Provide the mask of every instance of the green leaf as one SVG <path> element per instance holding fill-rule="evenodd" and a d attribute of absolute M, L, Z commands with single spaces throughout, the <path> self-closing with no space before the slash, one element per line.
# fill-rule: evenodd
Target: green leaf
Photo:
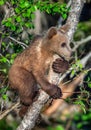
<path fill-rule="evenodd" d="M 91 80 L 89 76 L 87 79 L 88 82 Z"/>
<path fill-rule="evenodd" d="M 79 66 L 81 70 L 83 67 L 83 66 L 80 62 Z"/>
<path fill-rule="evenodd" d="M 5 94 L 3 95 L 2 96 L 3 100 L 7 100 L 8 98 L 9 97 Z"/>
<path fill-rule="evenodd" d="M 53 8 L 53 11 L 56 12 L 58 11 L 58 8 Z"/>
<path fill-rule="evenodd" d="M 55 129 L 52 127 L 48 127 L 47 130 L 64 130 L 64 129 L 61 125 L 57 125 L 55 128 Z"/>
<path fill-rule="evenodd" d="M 12 5 L 16 3 L 12 0 L 11 1 Z"/>
<path fill-rule="evenodd" d="M 12 24 L 11 26 L 11 30 L 14 31 L 16 30 L 16 26 Z"/>
<path fill-rule="evenodd" d="M 47 126 L 47 130 L 53 130 L 53 128 L 49 126 L 48 128 Z"/>
<path fill-rule="evenodd" d="M 31 8 L 31 12 L 34 12 L 35 10 L 35 6 L 32 6 Z"/>
<path fill-rule="evenodd" d="M 88 83 L 88 87 L 91 88 L 91 83 Z"/>
<path fill-rule="evenodd" d="M 34 19 L 35 18 L 35 14 L 31 14 L 31 18 Z"/>
<path fill-rule="evenodd" d="M 6 63 L 7 62 L 7 58 L 3 57 L 0 59 L 0 62 Z"/>
<path fill-rule="evenodd" d="M 88 116 L 86 115 L 82 115 L 82 120 L 86 121 L 87 119 L 88 121 Z"/>
<path fill-rule="evenodd" d="M 7 21 L 6 23 L 5 21 L 5 26 L 8 27 L 12 26 L 11 25 L 11 22 Z"/>
<path fill-rule="evenodd" d="M 6 93 L 6 92 L 8 88 L 9 87 L 5 87 L 0 89 L 0 94 L 2 94 Z"/>
<path fill-rule="evenodd" d="M 5 73 L 7 73 L 7 69 L 3 69 L 1 70 Z"/>
<path fill-rule="evenodd" d="M 69 97 L 65 99 L 65 102 L 70 103 L 71 101 Z"/>
<path fill-rule="evenodd" d="M 20 0 L 20 4 L 24 3 L 26 1 L 24 0 Z"/>
<path fill-rule="evenodd" d="M 0 0 L 0 5 L 3 5 L 4 4 L 4 0 Z"/>
<path fill-rule="evenodd" d="M 67 14 L 63 14 L 62 16 L 65 20 L 67 18 Z"/>
<path fill-rule="evenodd" d="M 19 15 L 16 19 L 17 22 L 20 22 L 21 21 L 21 17 Z"/>
<path fill-rule="evenodd" d="M 27 27 L 31 27 L 31 23 L 27 23 L 29 22 L 25 23 L 26 28 Z"/>
<path fill-rule="evenodd" d="M 10 64 L 13 64 L 14 60 L 12 58 L 10 61 Z"/>
<path fill-rule="evenodd" d="M 34 6 L 35 10 L 37 10 L 37 6 L 36 5 Z"/>
<path fill-rule="evenodd" d="M 22 13 L 22 14 L 23 17 L 27 17 L 27 14 L 26 13 Z"/>
<path fill-rule="evenodd" d="M 12 60 L 13 59 L 18 55 L 15 53 L 11 55 Z"/>
<path fill-rule="evenodd" d="M 77 126 L 78 129 L 82 128 L 83 124 L 82 123 L 78 123 Z"/>
<path fill-rule="evenodd" d="M 55 129 L 58 130 L 64 130 L 64 128 L 60 125 L 58 125 L 58 127 L 57 125 Z"/>
<path fill-rule="evenodd" d="M 62 12 L 65 12 L 66 10 L 67 9 L 63 7 L 61 8 Z"/>
<path fill-rule="evenodd" d="M 75 101 L 74 103 L 80 105 L 80 106 L 84 113 L 86 113 L 86 111 L 85 104 L 83 103 L 84 102 L 79 99 L 79 101 Z M 78 98 L 79 98 L 79 97 L 78 96 Z"/>
<path fill-rule="evenodd" d="M 20 9 L 19 8 L 15 8 L 15 12 L 18 13 L 20 13 Z"/>
<path fill-rule="evenodd" d="M 6 47 L 6 46 L 5 42 L 2 42 L 2 46 L 5 47 Z"/>
<path fill-rule="evenodd" d="M 75 70 L 72 70 L 70 77 L 73 77 L 75 74 Z"/>
<path fill-rule="evenodd" d="M 6 58 L 10 58 L 10 54 L 6 54 Z"/>
<path fill-rule="evenodd" d="M 27 1 L 26 0 L 24 4 L 26 8 L 27 7 L 29 6 L 29 2 Z"/>
<path fill-rule="evenodd" d="M 81 107 L 81 108 L 86 115 L 86 108 L 85 107 Z"/>
<path fill-rule="evenodd" d="M 12 20 L 12 18 L 7 18 L 7 21 L 11 22 Z"/>
<path fill-rule="evenodd" d="M 25 8 L 24 2 L 23 4 L 22 2 L 19 6 L 21 7 L 19 8 L 23 8 L 21 9 Z"/>

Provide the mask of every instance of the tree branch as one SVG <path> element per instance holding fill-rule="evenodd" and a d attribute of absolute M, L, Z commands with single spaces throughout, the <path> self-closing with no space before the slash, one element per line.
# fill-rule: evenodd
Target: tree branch
<path fill-rule="evenodd" d="M 24 43 L 19 41 L 10 36 L 8 36 L 8 38 L 22 46 L 24 50 L 26 47 L 29 47 Z"/>
<path fill-rule="evenodd" d="M 0 113 L 0 120 L 3 118 L 10 112 L 16 108 L 20 105 L 20 102 L 18 102 L 13 105 L 8 109 Z"/>
<path fill-rule="evenodd" d="M 67 20 L 67 24 L 68 22 L 70 26 L 69 32 L 68 30 L 67 34 L 68 35 L 70 42 L 73 38 L 73 36 L 77 27 L 78 21 L 79 21 L 79 17 L 81 13 L 81 11 L 83 7 L 85 0 L 72 0 L 72 1 L 70 12 Z"/>
<path fill-rule="evenodd" d="M 88 42 L 91 41 L 91 36 L 86 37 L 88 38 L 83 39 L 80 41 L 74 42 L 74 46 L 75 45 L 73 49 L 71 50 L 75 51 L 79 46 Z"/>
<path fill-rule="evenodd" d="M 81 61 L 80 61 L 83 66 L 84 68 L 85 66 L 86 65 L 88 60 L 89 60 L 90 57 L 91 59 L 91 52 L 90 52 L 85 56 L 83 57 Z"/>
<path fill-rule="evenodd" d="M 44 91 L 41 90 L 38 100 L 35 102 L 33 104 L 29 109 L 27 114 L 25 116 L 20 125 L 17 129 L 18 130 L 31 130 L 35 125 L 36 119 L 37 119 L 40 112 L 42 108 L 49 98 L 49 94 L 48 96 Z M 70 28 L 67 34 L 69 37 L 69 41 L 71 41 L 73 36 L 76 29 L 77 24 L 79 20 L 79 18 L 82 8 L 84 4 L 84 1 L 82 0 L 73 0 L 71 6 L 71 8 L 67 22 L 68 23 L 70 24 Z M 48 77 L 51 83 L 52 82 L 55 84 L 57 84 L 59 80 L 60 76 L 60 75 L 53 73 L 52 70 L 51 70 Z M 56 57 L 57 56 L 53 57 L 56 58 Z"/>

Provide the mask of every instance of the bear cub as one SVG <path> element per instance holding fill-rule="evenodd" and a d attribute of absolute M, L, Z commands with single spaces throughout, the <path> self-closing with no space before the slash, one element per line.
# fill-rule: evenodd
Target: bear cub
<path fill-rule="evenodd" d="M 68 29 L 68 25 L 66 23 L 65 25 L 58 29 L 54 27 L 51 27 L 48 31 L 45 36 L 39 36 L 33 40 L 29 47 L 25 49 L 22 53 L 18 55 L 14 61 L 14 62 L 9 71 L 9 80 L 11 88 L 12 88 L 18 91 L 22 105 L 22 109 L 20 110 L 24 111 L 22 113 L 27 110 L 28 106 L 31 105 L 38 92 L 39 88 L 38 90 L 37 84 L 39 84 L 44 91 L 48 94 L 54 99 L 56 99 L 61 98 L 62 94 L 61 89 L 56 85 L 52 84 L 47 80 L 46 75 L 46 74 L 50 67 L 51 62 L 52 64 L 53 56 L 56 54 L 60 56 L 61 57 L 57 59 L 53 62 L 52 67 L 54 72 L 59 73 L 64 73 L 68 68 L 68 61 L 71 55 L 71 49 L 69 45 L 69 41 L 67 36 L 66 33 Z M 20 115 L 22 115 L 21 113 Z"/>

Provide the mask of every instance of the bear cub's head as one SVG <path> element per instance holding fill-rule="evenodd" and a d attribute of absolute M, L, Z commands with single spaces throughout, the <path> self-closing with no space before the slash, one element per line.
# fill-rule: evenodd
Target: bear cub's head
<path fill-rule="evenodd" d="M 58 29 L 55 27 L 51 27 L 48 31 L 46 37 L 46 41 L 48 44 L 49 48 L 51 52 L 56 54 L 65 59 L 65 60 L 69 60 L 69 59 L 71 55 L 72 51 L 69 44 L 69 40 L 66 34 L 67 30 L 68 32 L 69 26 L 70 25 L 66 24 L 64 25 L 60 28 Z"/>

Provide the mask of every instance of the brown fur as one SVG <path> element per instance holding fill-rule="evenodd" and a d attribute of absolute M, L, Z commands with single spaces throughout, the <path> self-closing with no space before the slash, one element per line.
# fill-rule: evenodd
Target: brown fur
<path fill-rule="evenodd" d="M 65 26 L 67 26 L 68 25 L 64 25 L 63 27 L 62 25 L 62 32 L 64 27 L 64 31 L 63 33 L 59 30 L 58 30 L 54 27 L 50 28 L 47 33 L 46 36 L 42 37 L 38 37 L 34 40 L 33 40 L 32 44 L 19 55 L 17 57 L 14 62 L 9 71 L 9 79 L 11 86 L 11 88 L 18 90 L 20 97 L 20 99 L 23 105 L 31 105 L 38 92 L 37 83 L 40 85 L 43 90 L 49 94 L 52 98 L 56 99 L 61 97 L 62 95 L 61 89 L 56 85 L 49 83 L 49 82 L 46 77 L 46 72 L 48 71 L 51 61 L 52 63 L 53 56 L 54 54 L 58 54 L 58 55 L 63 57 L 66 58 L 64 59 L 69 58 L 71 54 L 71 50 L 68 43 L 68 39 L 64 32 L 66 32 Z M 58 60 L 60 61 L 55 61 L 53 66 L 53 70 L 58 73 L 63 72 L 63 70 L 67 69 L 67 67 L 65 65 L 65 60 L 64 61 Z M 62 63 L 63 66 L 60 66 L 59 63 Z M 60 69 L 60 68 L 64 68 L 65 69 Z M 23 106 L 23 110 L 25 109 Z"/>

